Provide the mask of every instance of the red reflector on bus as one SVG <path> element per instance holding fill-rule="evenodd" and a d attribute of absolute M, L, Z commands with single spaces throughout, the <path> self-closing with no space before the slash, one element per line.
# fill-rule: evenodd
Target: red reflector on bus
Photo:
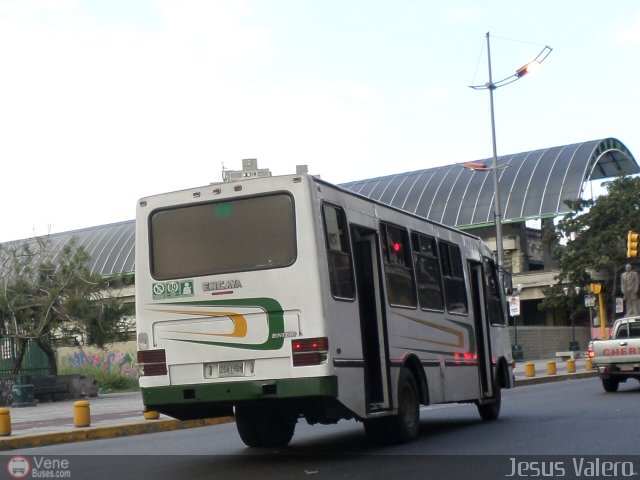
<path fill-rule="evenodd" d="M 316 352 L 306 352 L 293 355 L 293 366 L 303 366 L 318 365 L 322 363 L 323 359 L 326 359 L 326 355 Z"/>
<path fill-rule="evenodd" d="M 151 376 L 166 375 L 167 373 L 166 358 L 166 353 L 164 349 L 159 349 L 157 350 L 145 350 L 137 352 L 137 363 L 141 376 Z"/>
<path fill-rule="evenodd" d="M 476 353 L 468 352 L 455 352 L 454 355 L 454 359 L 456 360 L 460 360 L 473 361 L 477 360 L 477 355 Z"/>
<path fill-rule="evenodd" d="M 292 340 L 293 366 L 299 366 L 318 365 L 327 359 L 328 345 L 328 339 L 325 337 L 318 337 L 320 338 L 300 339 Z"/>

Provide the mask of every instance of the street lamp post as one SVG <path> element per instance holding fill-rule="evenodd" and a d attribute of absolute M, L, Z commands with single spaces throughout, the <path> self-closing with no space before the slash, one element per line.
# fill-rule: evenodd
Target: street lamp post
<path fill-rule="evenodd" d="M 494 98 L 493 92 L 498 87 L 493 83 L 492 76 L 492 67 L 490 49 L 489 32 L 486 33 L 487 48 L 488 70 L 489 82 L 485 85 L 489 92 L 490 100 L 490 116 L 492 140 L 492 168 L 494 192 L 495 199 L 494 206 L 494 218 L 496 229 L 497 261 L 499 267 L 503 268 L 503 246 L 502 223 L 502 218 L 500 197 L 499 180 L 497 160 L 497 146 L 495 125 Z"/>
<path fill-rule="evenodd" d="M 496 241 L 497 261 L 500 272 L 503 268 L 503 246 L 502 223 L 502 215 L 500 197 L 499 180 L 497 158 L 497 147 L 495 125 L 494 100 L 493 91 L 499 87 L 514 82 L 528 73 L 536 66 L 540 64 L 552 51 L 551 47 L 545 46 L 541 52 L 533 60 L 516 70 L 514 74 L 500 81 L 493 82 L 492 73 L 492 67 L 490 49 L 490 35 L 487 31 L 486 36 L 489 82 L 483 85 L 469 86 L 476 90 L 484 89 L 489 90 L 490 102 L 490 113 L 492 140 L 492 164 L 491 168 L 493 176 L 494 196 L 494 212 L 496 231 Z M 503 278 L 501 272 L 499 277 Z"/>

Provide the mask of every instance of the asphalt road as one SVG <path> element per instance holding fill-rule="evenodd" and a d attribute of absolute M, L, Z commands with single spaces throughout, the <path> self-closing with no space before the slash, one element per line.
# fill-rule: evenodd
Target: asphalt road
<path fill-rule="evenodd" d="M 504 392 L 501 416 L 496 422 L 482 422 L 474 405 L 447 405 L 422 409 L 420 437 L 411 444 L 388 447 L 370 445 L 360 423 L 344 421 L 332 426 L 311 426 L 300 422 L 290 447 L 278 450 L 246 448 L 239 439 L 234 424 L 79 443 L 55 445 L 12 452 L 6 458 L 21 454 L 32 460 L 41 457 L 70 460 L 71 478 L 167 478 L 258 478 L 265 480 L 280 478 L 392 478 L 402 472 L 403 478 L 507 478 L 515 467 L 519 473 L 531 473 L 530 456 L 543 455 L 535 458 L 561 478 L 586 478 L 584 470 L 572 477 L 575 468 L 596 465 L 595 461 L 619 461 L 618 468 L 640 475 L 640 457 L 621 457 L 637 455 L 637 407 L 640 396 L 640 383 L 633 381 L 621 385 L 619 392 L 613 394 L 604 392 L 597 377 L 521 387 Z"/>

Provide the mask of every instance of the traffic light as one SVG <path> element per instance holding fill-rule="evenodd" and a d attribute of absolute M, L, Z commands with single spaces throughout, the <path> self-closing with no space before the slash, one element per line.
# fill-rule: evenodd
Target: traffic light
<path fill-rule="evenodd" d="M 628 231 L 627 246 L 627 258 L 634 258 L 638 256 L 638 251 L 639 233 L 632 231 Z"/>

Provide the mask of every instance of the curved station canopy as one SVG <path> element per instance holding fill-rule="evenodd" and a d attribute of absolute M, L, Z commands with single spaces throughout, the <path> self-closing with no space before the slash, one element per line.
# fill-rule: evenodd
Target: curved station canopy
<path fill-rule="evenodd" d="M 640 168 L 630 151 L 616 138 L 602 139 L 497 157 L 497 168 L 499 177 L 500 199 L 503 222 L 520 222 L 525 220 L 555 217 L 569 211 L 564 201 L 579 199 L 588 181 L 639 173 Z M 438 167 L 342 184 L 344 188 L 372 199 L 444 224 L 461 228 L 493 224 L 495 199 L 493 177 L 492 158 L 479 161 Z"/>
<path fill-rule="evenodd" d="M 498 157 L 497 162 L 500 176 L 501 200 L 504 222 L 516 222 L 526 219 L 552 217 L 566 212 L 565 200 L 578 199 L 587 181 L 638 173 L 640 168 L 627 148 L 615 138 L 605 139 Z M 491 159 L 463 164 L 456 164 L 383 177 L 346 183 L 342 187 L 382 202 L 448 225 L 463 227 L 479 226 L 493 222 L 493 205 L 494 195 L 491 165 Z M 56 253 L 74 237 L 91 255 L 91 272 L 106 275 L 134 272 L 135 221 L 131 220 L 122 222 L 49 235 Z"/>
<path fill-rule="evenodd" d="M 53 262 L 60 255 L 65 245 L 75 239 L 78 245 L 84 247 L 90 256 L 89 267 L 91 273 L 109 276 L 134 272 L 135 262 L 135 220 L 121 222 L 48 235 L 48 239 L 51 241 L 50 250 L 53 255 Z M 25 239 L 7 243 L 21 243 L 29 240 Z M 40 262 L 44 258 L 38 257 L 35 261 Z"/>

